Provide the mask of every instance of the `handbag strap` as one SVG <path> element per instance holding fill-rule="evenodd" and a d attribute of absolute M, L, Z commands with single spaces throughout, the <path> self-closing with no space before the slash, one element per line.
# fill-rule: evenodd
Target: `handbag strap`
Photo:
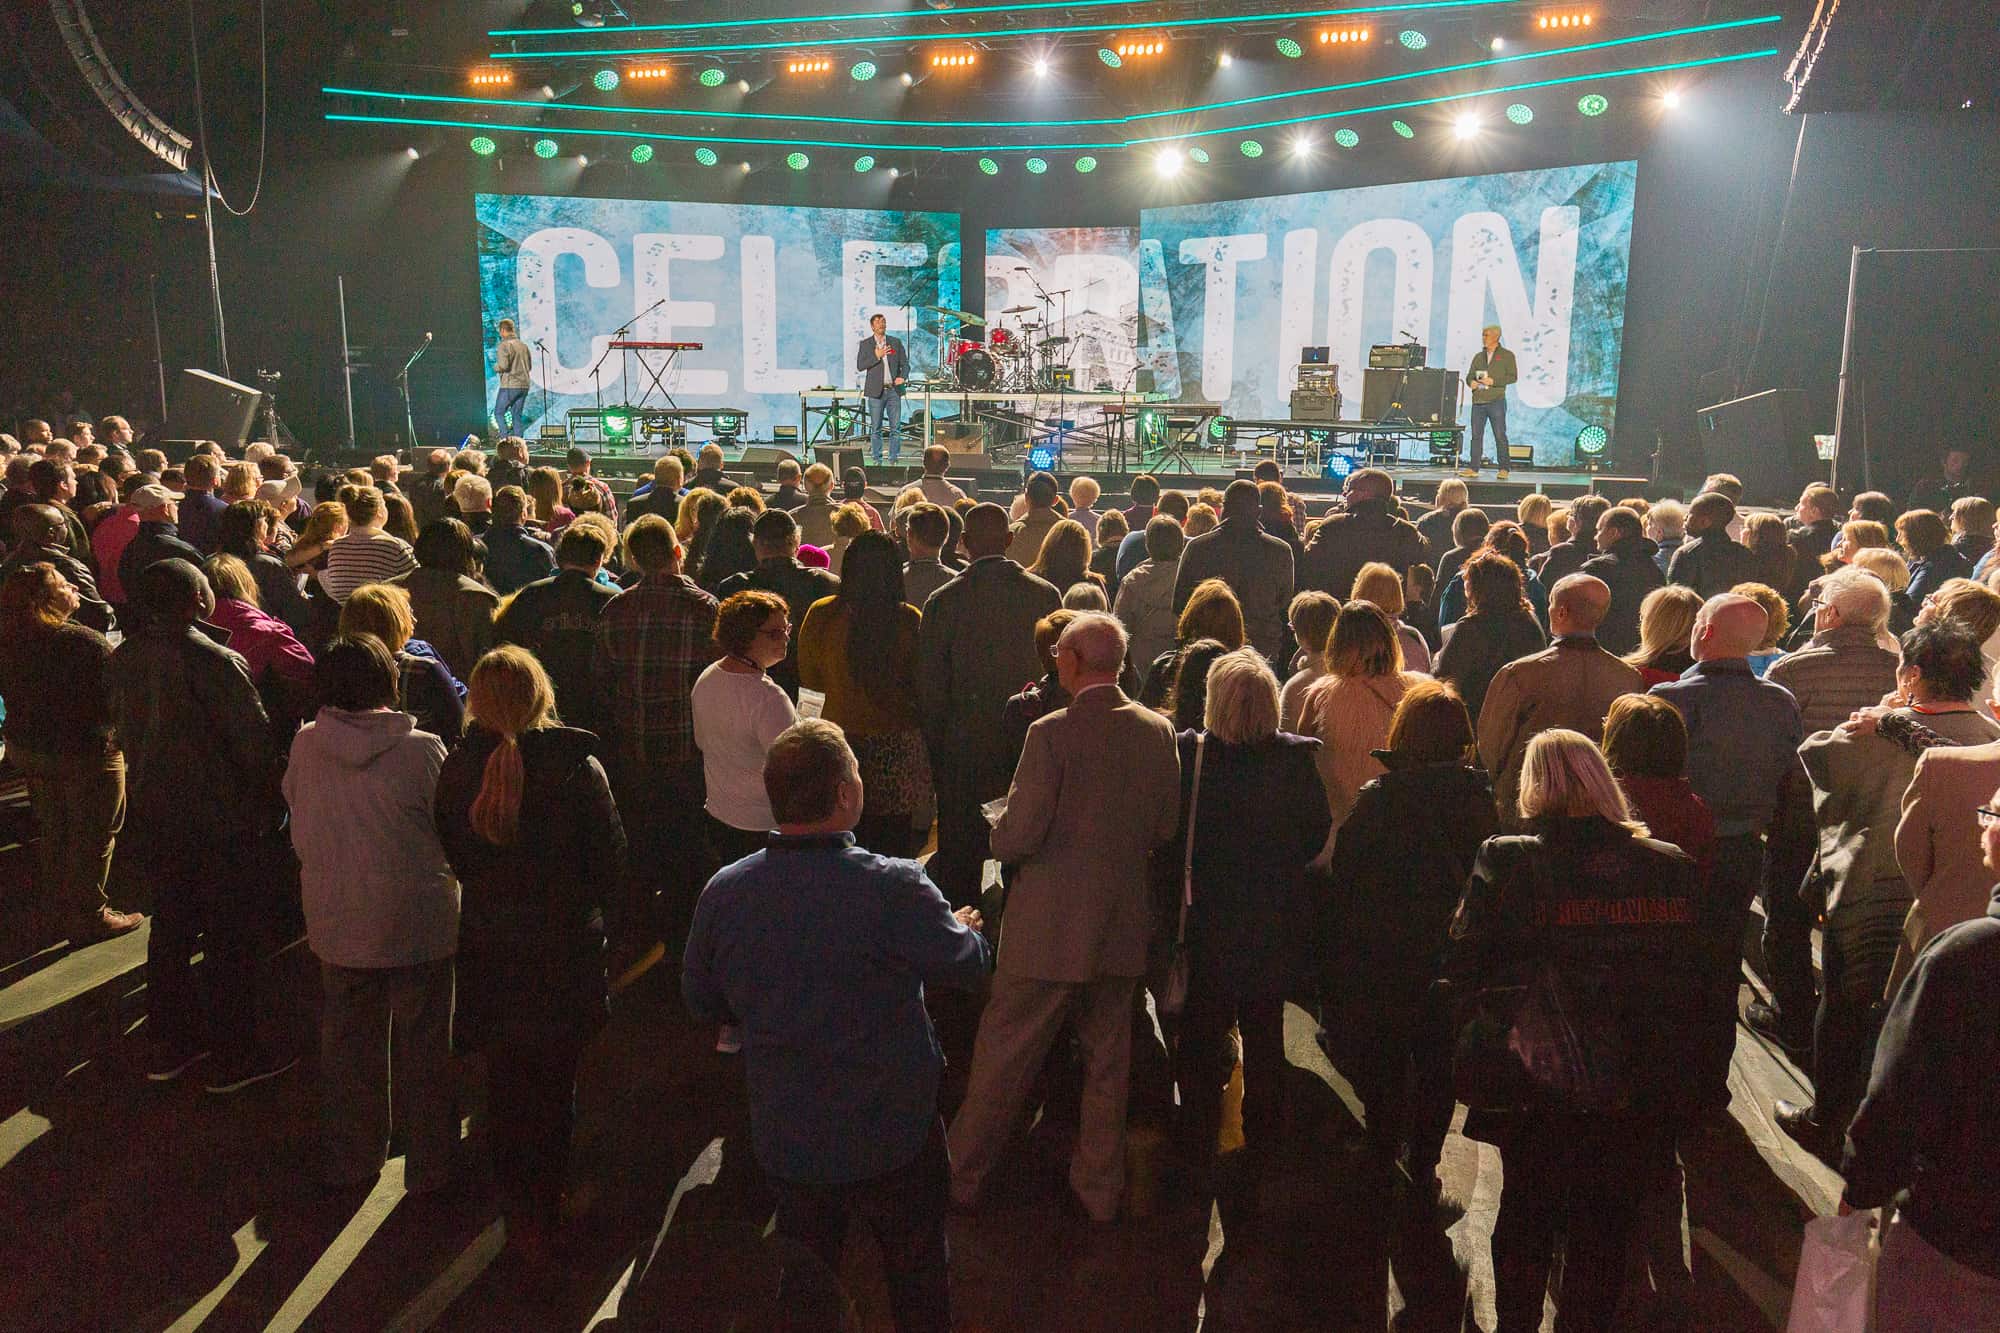
<path fill-rule="evenodd" d="M 1176 944 L 1185 943 L 1187 918 L 1193 895 L 1192 866 L 1200 784 L 1207 732 L 1197 732 L 1195 758 L 1184 848 L 1183 889 Z"/>

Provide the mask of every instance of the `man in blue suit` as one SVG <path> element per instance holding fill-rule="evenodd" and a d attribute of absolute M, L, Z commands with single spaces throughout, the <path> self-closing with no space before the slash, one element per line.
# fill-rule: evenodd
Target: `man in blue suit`
<path fill-rule="evenodd" d="M 857 351 L 855 369 L 864 374 L 864 396 L 868 404 L 872 462 L 883 462 L 885 433 L 888 441 L 888 462 L 897 463 L 900 454 L 901 388 L 907 380 L 908 369 L 906 352 L 901 340 L 887 334 L 885 316 L 878 313 L 870 318 L 870 336 L 862 340 Z"/>

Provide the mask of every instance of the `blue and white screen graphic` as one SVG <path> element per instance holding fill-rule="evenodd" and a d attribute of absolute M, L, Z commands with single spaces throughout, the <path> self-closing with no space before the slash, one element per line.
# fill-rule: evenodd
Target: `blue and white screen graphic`
<path fill-rule="evenodd" d="M 541 420 L 546 386 L 549 417 L 559 422 L 572 407 L 662 402 L 636 355 L 607 354 L 607 343 L 624 327 L 633 340 L 700 342 L 703 350 L 681 353 L 661 384 L 681 408 L 741 408 L 750 412 L 745 438 L 769 439 L 772 426 L 799 420 L 799 392 L 821 386 L 855 387 L 854 353 L 872 314 L 885 313 L 891 332 L 905 340 L 913 367 L 939 363 L 937 322 L 924 306 L 961 306 L 958 214 L 481 194 L 475 196 L 489 404 L 498 386 L 492 368 L 496 320 L 513 317 L 534 355 L 529 419 Z"/>
<path fill-rule="evenodd" d="M 1347 418 L 1358 418 L 1369 346 L 1415 340 L 1429 347 L 1428 364 L 1466 372 L 1487 324 L 1498 324 L 1518 363 L 1519 381 L 1509 392 L 1508 423 L 1515 445 L 1531 444 L 1538 464 L 1568 464 L 1580 429 L 1596 424 L 1613 436 L 1637 166 L 1628 161 L 1152 209 L 1141 213 L 1142 246 L 1158 246 L 1164 264 L 1141 273 L 1143 310 L 1170 320 L 1182 398 L 1222 403 L 1233 418 L 1285 418 L 1301 347 L 1330 344 Z M 1463 397 L 1457 420 L 1468 420 Z"/>

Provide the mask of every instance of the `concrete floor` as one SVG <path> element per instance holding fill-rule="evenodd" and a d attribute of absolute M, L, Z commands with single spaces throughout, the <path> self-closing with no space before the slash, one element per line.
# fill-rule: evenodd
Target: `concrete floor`
<path fill-rule="evenodd" d="M 264 971 L 264 1037 L 302 1052 L 297 1071 L 230 1098 L 208 1097 L 193 1080 L 160 1087 L 142 1077 L 143 938 L 127 938 L 71 953 L 36 940 L 23 924 L 24 854 L 0 830 L 0 961 L 0 1059 L 0 1254 L 0 1329 L 161 1330 L 520 1330 L 777 1328 L 769 1302 L 787 1254 L 768 1232 L 769 1204 L 748 1154 L 740 1075 L 678 1007 L 672 967 L 657 967 L 622 995 L 584 1070 L 572 1189 L 579 1209 L 567 1258 L 546 1278 L 524 1272 L 503 1250 L 478 1134 L 479 1070 L 461 1068 L 464 1184 L 441 1199 L 404 1196 L 398 1157 L 372 1188 L 329 1194 L 315 1186 L 314 966 L 301 944 L 275 954 Z M 1491 1276 L 1485 1247 L 1502 1184 L 1497 1153 L 1454 1133 L 1445 1148 L 1443 1205 L 1419 1217 L 1359 1147 L 1353 1094 L 1319 1052 L 1310 1015 L 1288 1011 L 1290 1144 L 1254 1218 L 1234 1205 L 1159 1208 L 1105 1231 L 1068 1221 L 1059 1206 L 1068 1142 L 1060 1098 L 1021 1142 L 982 1213 L 951 1220 L 958 1324 L 965 1330 L 1283 1330 L 1491 1328 Z M 1699 1134 L 1683 1151 L 1683 1181 L 1660 1183 L 1629 1283 L 1621 1327 L 1751 1331 L 1783 1327 L 1803 1220 L 1832 1209 L 1838 1178 L 1792 1146 L 1769 1120 L 1769 1100 L 1799 1091 L 1798 1072 L 1739 1027 L 1731 1126 Z M 873 1243 L 857 1234 L 812 1326 L 891 1328 Z M 1135 1093 L 1134 1156 L 1142 1182 L 1154 1142 L 1144 1096 Z"/>

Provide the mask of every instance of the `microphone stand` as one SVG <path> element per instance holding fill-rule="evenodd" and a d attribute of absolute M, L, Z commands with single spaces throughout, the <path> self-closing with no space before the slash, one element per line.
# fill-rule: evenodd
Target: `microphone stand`
<path fill-rule="evenodd" d="M 427 332 L 424 339 L 412 353 L 397 374 L 398 380 L 405 409 L 407 437 L 414 461 L 416 447 L 409 381 L 409 375 L 412 368 L 428 349 L 433 341 L 433 335 Z"/>

